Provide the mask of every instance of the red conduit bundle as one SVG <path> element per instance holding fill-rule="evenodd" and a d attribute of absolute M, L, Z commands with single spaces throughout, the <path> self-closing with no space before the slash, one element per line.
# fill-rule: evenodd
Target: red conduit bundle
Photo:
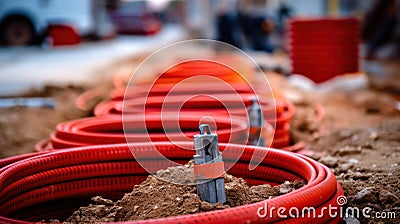
<path fill-rule="evenodd" d="M 101 116 L 115 114 L 122 115 L 122 108 L 124 104 L 124 114 L 160 114 L 161 108 L 164 107 L 164 111 L 179 111 L 185 116 L 192 113 L 205 115 L 218 113 L 222 116 L 236 115 L 235 116 L 247 117 L 247 112 L 243 109 L 252 103 L 251 99 L 255 96 L 254 91 L 248 83 L 237 73 L 229 68 L 214 62 L 206 61 L 189 61 L 177 65 L 163 73 L 156 81 L 150 89 L 146 86 L 133 86 L 127 89 L 119 89 L 114 92 L 111 97 L 116 100 L 99 104 L 96 108 L 94 112 L 96 116 Z M 275 106 L 264 96 L 259 96 L 259 100 L 262 105 L 263 112 L 265 120 L 271 124 L 276 124 L 276 128 L 271 147 L 278 148 L 283 148 L 288 147 L 290 142 L 289 125 L 291 118 L 295 112 L 294 106 L 290 103 L 284 100 L 275 100 Z M 199 82 L 179 84 L 179 88 L 174 88 L 179 81 L 192 77 L 197 77 L 202 75 L 211 76 L 221 79 L 228 83 L 238 95 L 227 92 L 226 86 L 222 83 L 216 82 Z M 38 143 L 36 149 L 42 149 L 47 144 Z M 86 97 L 80 97 L 79 105 L 86 105 L 81 101 Z M 221 99 L 226 105 L 222 105 L 218 99 Z M 292 151 L 299 147 L 287 148 Z M 276 119 L 272 119 L 271 116 L 276 114 Z M 168 93 L 169 95 L 166 103 L 165 98 Z M 209 94 L 213 97 L 208 97 L 203 94 Z M 225 106 L 229 107 L 229 115 Z M 259 90 L 263 87 L 257 86 Z M 183 101 L 185 104 L 181 108 Z M 145 104 L 145 113 L 143 110 Z M 193 96 L 197 97 L 190 99 Z"/>
<path fill-rule="evenodd" d="M 354 18 L 305 19 L 298 18 L 290 21 L 288 30 L 289 36 L 289 44 L 290 56 L 292 63 L 292 73 L 301 74 L 318 83 L 326 81 L 338 75 L 358 72 L 359 66 L 359 36 L 360 28 L 359 21 Z"/>
<path fill-rule="evenodd" d="M 219 83 L 209 82 L 205 82 L 200 84 L 196 84 L 195 88 L 187 83 L 179 85 L 179 88 L 173 88 L 177 85 L 174 83 L 168 83 L 158 84 L 149 89 L 149 87 L 145 86 L 136 86 L 128 88 L 118 88 L 112 91 L 110 95 L 111 100 L 120 101 L 126 99 L 130 99 L 139 97 L 154 96 L 165 96 L 168 94 L 172 95 L 199 94 L 220 94 L 227 93 L 227 89 L 226 85 Z M 245 93 L 250 94 L 254 94 L 254 91 L 246 84 L 240 84 L 232 83 L 234 84 L 229 84 L 232 88 L 237 94 L 243 94 Z"/>
<path fill-rule="evenodd" d="M 55 132 L 50 135 L 50 144 L 46 144 L 45 142 L 41 142 L 36 145 L 36 151 L 42 151 L 53 148 L 56 149 L 81 146 L 122 143 L 126 143 L 126 137 L 131 142 L 167 141 L 171 140 L 176 141 L 185 141 L 193 138 L 193 135 L 198 134 L 198 127 L 202 114 L 186 114 L 177 118 L 175 114 L 170 114 L 166 113 L 161 116 L 156 114 L 148 114 L 143 117 L 139 116 L 125 116 L 123 122 L 120 116 L 113 116 L 91 117 L 64 122 L 57 125 Z M 247 142 L 247 124 L 238 118 L 215 115 L 212 117 L 215 121 L 218 137 L 220 142 L 228 142 L 244 144 Z M 176 129 L 177 124 L 180 129 Z M 164 133 L 163 126 L 166 131 Z"/>
<path fill-rule="evenodd" d="M 163 108 L 164 111 L 177 111 L 179 109 L 181 114 L 185 114 L 196 113 L 205 115 L 208 114 L 219 114 L 226 117 L 230 115 L 246 117 L 248 112 L 243 109 L 243 103 L 247 108 L 251 103 L 251 97 L 248 95 L 244 95 L 241 101 L 237 101 L 237 97 L 232 96 L 228 94 L 224 95 L 221 95 L 216 95 L 222 98 L 229 109 L 229 114 L 226 107 L 217 100 L 210 97 L 202 96 L 191 99 L 180 108 L 179 107 L 183 100 L 187 99 L 190 95 L 174 96 L 169 99 L 166 105 L 164 101 L 165 97 L 159 96 L 148 97 L 147 99 L 134 99 L 122 101 L 111 101 L 102 103 L 97 106 L 94 111 L 95 115 L 99 117 L 114 114 L 121 116 L 123 107 L 124 105 L 124 114 L 143 114 L 143 102 L 146 101 L 145 114 L 160 114 Z M 275 133 L 271 147 L 278 148 L 288 147 L 290 142 L 289 128 L 291 119 L 295 112 L 295 107 L 289 101 L 284 101 L 276 100 L 276 112 L 275 110 L 276 119 L 270 118 L 273 113 L 274 107 L 266 102 L 261 101 L 264 117 L 267 122 L 276 125 Z"/>
<path fill-rule="evenodd" d="M 123 106 L 126 114 L 139 114 L 150 111 L 154 111 L 159 112 L 163 109 L 176 111 L 180 110 L 197 111 L 201 112 L 201 110 L 228 110 L 231 114 L 236 115 L 245 116 L 246 110 L 247 107 L 252 104 L 251 100 L 255 96 L 250 94 L 245 94 L 237 96 L 230 94 L 215 94 L 210 96 L 202 95 L 193 96 L 189 94 L 188 95 L 170 96 L 167 97 L 163 96 L 156 96 L 127 99 L 123 101 L 111 101 L 100 103 L 94 110 L 95 116 L 101 116 L 111 114 L 115 114 L 122 115 Z M 260 99 L 263 111 L 264 117 L 268 118 L 274 115 L 274 109 L 277 117 L 287 110 L 284 108 L 290 103 L 276 100 L 276 106 L 266 100 Z M 146 108 L 146 112 L 142 110 Z M 219 100 L 220 98 L 224 105 Z"/>
<path fill-rule="evenodd" d="M 236 93 L 256 93 L 253 91 L 268 93 L 267 87 L 254 83 L 250 85 L 245 78 L 241 76 L 238 72 L 228 67 L 212 61 L 200 60 L 192 60 L 184 62 L 178 64 L 169 69 L 158 76 L 154 83 L 148 83 L 137 86 L 131 86 L 128 88 L 121 88 L 119 84 L 118 87 L 111 95 L 111 100 L 120 100 L 146 96 L 173 94 L 195 94 L 199 93 L 206 94 L 214 94 L 228 91 L 227 86 L 228 84 Z M 177 86 L 180 86 L 176 89 L 172 89 Z"/>
<path fill-rule="evenodd" d="M 250 86 L 243 77 L 233 70 L 214 62 L 208 61 L 195 60 L 181 63 L 171 68 L 160 75 L 150 88 L 144 85 L 138 86 L 132 86 L 126 89 L 117 89 L 111 95 L 113 101 L 101 103 L 96 107 L 94 112 L 96 116 L 101 116 L 111 114 L 122 114 L 122 109 L 124 106 L 124 114 L 143 114 L 144 101 L 146 105 L 145 113 L 160 113 L 163 107 L 163 112 L 168 110 L 186 112 L 196 112 L 205 114 L 216 113 L 228 115 L 225 106 L 229 107 L 229 114 L 237 116 L 247 116 L 247 111 L 243 111 L 243 102 L 246 108 L 253 102 L 250 100 L 256 96 L 253 88 L 256 88 L 257 92 L 263 92 L 267 93 L 268 91 L 261 91 L 265 86 L 254 85 Z M 269 96 L 258 96 L 259 102 L 262 104 L 263 114 L 266 121 L 271 124 L 276 124 L 275 135 L 271 146 L 278 148 L 288 147 L 290 142 L 289 125 L 291 119 L 295 112 L 294 106 L 290 103 L 284 100 L 275 99 L 275 105 L 268 101 Z M 221 79 L 227 83 L 232 87 L 237 95 L 233 94 L 227 90 L 223 83 L 215 82 L 202 82 L 197 80 L 191 84 L 190 78 L 194 77 L 205 76 L 211 76 Z M 202 95 L 188 101 L 181 107 L 183 102 L 191 97 L 197 95 Z M 216 99 L 204 96 L 205 94 L 209 94 Z M 178 82 L 183 80 L 189 81 L 183 84 Z M 221 99 L 226 105 L 222 105 L 218 100 Z M 276 119 L 271 118 L 272 115 L 276 115 Z M 165 101 L 167 94 L 169 98 Z M 242 100 L 237 100 L 239 96 Z"/>
<path fill-rule="evenodd" d="M 247 81 L 240 74 L 228 67 L 220 64 L 216 62 L 203 60 L 192 60 L 190 61 L 183 62 L 174 66 L 161 74 L 154 84 L 155 85 L 166 83 L 177 83 L 191 77 L 208 76 L 215 77 L 224 81 L 229 84 L 238 83 L 247 84 Z M 198 80 L 195 81 L 198 82 Z"/>
<path fill-rule="evenodd" d="M 36 221 L 52 219 L 64 219 L 80 206 L 69 202 L 79 198 L 88 198 L 98 195 L 113 195 L 131 191 L 134 185 L 142 182 L 148 174 L 132 156 L 130 149 L 127 144 L 115 145 L 93 146 L 61 150 L 31 157 L 0 168 L 0 222 L 17 223 L 29 223 L 18 219 L 30 221 Z M 272 211 L 272 215 L 261 218 L 257 216 L 258 209 L 265 206 L 265 201 L 227 209 L 196 214 L 165 218 L 154 220 L 142 220 L 134 223 L 255 223 L 274 222 L 297 223 L 340 223 L 340 217 L 329 217 L 328 206 L 340 208 L 337 202 L 337 197 L 342 196 L 343 192 L 335 177 L 329 168 L 309 158 L 300 155 L 262 147 L 246 146 L 242 154 L 243 145 L 227 144 L 220 143 L 220 147 L 226 166 L 230 166 L 235 158 L 240 158 L 227 173 L 244 178 L 251 184 L 259 184 L 266 183 L 279 184 L 285 181 L 304 180 L 307 184 L 296 191 L 268 200 L 268 208 L 287 208 L 284 214 L 288 215 L 289 209 L 294 207 L 301 211 L 305 207 L 314 207 L 317 214 L 324 214 L 318 218 L 306 214 L 301 217 L 283 219 L 277 215 L 277 209 Z M 184 163 L 193 157 L 194 151 L 185 149 L 193 146 L 193 142 L 180 143 L 181 148 L 170 143 L 159 142 L 155 144 L 156 150 L 169 159 L 180 163 Z M 165 161 L 156 160 L 152 150 L 152 145 L 148 143 L 140 143 L 129 146 L 135 151 L 136 157 L 154 172 L 168 165 Z M 248 165 L 253 156 L 263 161 L 255 170 L 249 170 Z M 267 157 L 259 157 L 267 150 Z"/>

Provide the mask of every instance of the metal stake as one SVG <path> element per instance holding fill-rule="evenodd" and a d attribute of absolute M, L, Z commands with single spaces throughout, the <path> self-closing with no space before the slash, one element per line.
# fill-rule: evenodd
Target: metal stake
<path fill-rule="evenodd" d="M 201 200 L 214 204 L 218 202 L 222 203 L 222 204 L 226 202 L 226 199 L 224 183 L 224 167 L 222 159 L 222 155 L 218 148 L 218 138 L 217 134 L 211 134 L 210 126 L 207 124 L 203 124 L 199 126 L 200 130 L 200 134 L 194 136 L 194 144 L 196 152 L 196 155 L 194 155 L 195 172 L 195 176 L 197 187 L 197 193 Z"/>
<path fill-rule="evenodd" d="M 248 114 L 250 131 L 249 135 L 248 144 L 252 145 L 263 146 L 265 145 L 265 141 L 266 140 L 261 137 L 261 133 L 263 126 L 263 116 L 262 111 L 260 105 L 257 100 L 257 98 L 252 98 L 254 99 L 251 99 L 253 103 L 248 108 Z"/>

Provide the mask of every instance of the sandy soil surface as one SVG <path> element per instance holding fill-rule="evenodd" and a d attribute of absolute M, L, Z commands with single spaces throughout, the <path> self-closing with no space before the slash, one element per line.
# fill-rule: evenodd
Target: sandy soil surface
<path fill-rule="evenodd" d="M 151 175 L 141 185 L 136 185 L 131 193 L 127 193 L 122 199 L 115 202 L 101 197 L 100 196 L 92 198 L 92 203 L 86 207 L 82 207 L 66 220 L 66 223 L 99 222 L 113 222 L 143 220 L 190 214 L 222 209 L 244 205 L 268 199 L 294 191 L 304 185 L 304 183 L 298 182 L 287 182 L 278 186 L 262 185 L 249 187 L 244 179 L 235 177 L 226 173 L 224 178 L 227 201 L 225 205 L 220 203 L 212 204 L 200 200 L 196 193 L 196 187 L 194 183 L 193 168 L 193 161 L 183 166 L 172 167 L 158 171 L 155 175 Z M 182 183 L 187 183 L 187 185 L 175 184 L 171 183 L 171 181 Z"/>
<path fill-rule="evenodd" d="M 293 141 L 305 141 L 312 157 L 331 168 L 344 189 L 348 207 L 357 207 L 361 210 L 367 206 L 373 209 L 370 213 L 371 217 L 375 217 L 377 212 L 396 212 L 396 218 L 388 219 L 360 218 L 361 223 L 399 223 L 400 219 L 400 135 L 400 113 L 396 107 L 398 96 L 392 94 L 371 89 L 367 89 L 351 91 L 334 91 L 326 93 L 299 90 L 290 85 L 281 76 L 271 75 L 271 82 L 279 86 L 284 93 L 295 103 L 297 111 L 291 125 L 291 132 Z"/>
<path fill-rule="evenodd" d="M 286 97 L 296 105 L 296 114 L 292 121 L 291 130 L 293 142 L 303 141 L 307 143 L 308 152 L 310 156 L 331 168 L 342 185 L 347 199 L 347 205 L 362 209 L 367 206 L 373 209 L 372 216 L 378 212 L 396 212 L 396 219 L 359 219 L 363 223 L 400 223 L 400 128 L 400 114 L 396 106 L 400 97 L 394 94 L 371 89 L 366 89 L 350 91 L 333 91 L 326 93 L 300 90 L 290 85 L 283 76 L 269 73 L 269 81 L 282 91 Z M 80 87 L 49 87 L 30 96 L 50 96 L 55 97 L 57 104 L 56 109 L 16 107 L 12 108 L 0 109 L 0 157 L 4 157 L 33 151 L 33 146 L 37 141 L 47 137 L 59 122 L 76 118 L 90 114 L 90 112 L 82 112 L 75 107 L 76 97 L 87 89 Z M 127 71 L 132 68 L 127 61 L 123 68 Z"/>
<path fill-rule="evenodd" d="M 32 152 L 34 152 L 34 146 L 38 141 L 48 138 L 50 133 L 54 131 L 57 124 L 64 121 L 76 119 L 89 116 L 93 116 L 93 110 L 96 105 L 102 101 L 109 99 L 109 94 L 114 87 L 113 77 L 124 76 L 130 76 L 134 71 L 135 67 L 144 59 L 147 53 L 133 58 L 129 58 L 116 62 L 109 68 L 98 71 L 100 78 L 96 80 L 90 85 L 85 85 L 79 86 L 75 85 L 61 86 L 48 85 L 41 89 L 33 89 L 19 95 L 3 96 L 1 97 L 47 97 L 54 98 L 56 105 L 54 109 L 50 108 L 46 108 L 22 107 L 22 106 L 6 108 L 0 108 L 0 158 Z M 77 98 L 83 94 L 87 95 L 81 108 L 77 108 Z"/>
<path fill-rule="evenodd" d="M 0 158 L 5 157 L 32 152 L 34 151 L 34 146 L 38 141 L 49 137 L 50 133 L 54 130 L 56 125 L 62 121 L 74 119 L 88 115 L 88 113 L 77 109 L 75 105 L 76 99 L 80 94 L 84 92 L 87 87 L 69 86 L 62 87 L 54 86 L 47 86 L 40 90 L 33 90 L 29 91 L 25 94 L 20 95 L 19 97 L 50 97 L 54 98 L 56 104 L 55 108 L 50 108 L 46 107 L 40 108 L 19 106 L 7 108 L 0 108 Z"/>

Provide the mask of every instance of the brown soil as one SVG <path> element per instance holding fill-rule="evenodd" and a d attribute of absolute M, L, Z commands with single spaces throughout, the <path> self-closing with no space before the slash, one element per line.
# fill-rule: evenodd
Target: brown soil
<path fill-rule="evenodd" d="M 5 108 L 0 108 L 0 158 L 21 154 L 34 151 L 34 146 L 38 141 L 49 137 L 49 134 L 54 130 L 56 125 L 62 121 L 74 119 L 88 115 L 88 112 L 83 112 L 76 108 L 75 103 L 77 97 L 85 91 L 86 87 L 70 86 L 61 87 L 55 86 L 47 86 L 40 90 L 32 90 L 18 97 L 50 97 L 54 98 L 56 105 L 55 109 L 45 107 L 41 108 L 27 107 L 20 106 Z"/>
<path fill-rule="evenodd" d="M 382 125 L 377 127 L 365 129 L 349 129 L 336 131 L 317 140 L 309 147 L 320 153 L 322 147 L 331 146 L 326 149 L 327 155 L 319 158 L 319 161 L 332 168 L 336 175 L 344 190 L 348 200 L 348 206 L 363 208 L 367 206 L 373 209 L 370 215 L 375 215 L 375 213 L 384 211 L 391 212 L 396 212 L 397 219 L 383 220 L 387 223 L 398 223 L 400 212 L 400 171 L 399 166 L 400 142 L 400 121 Z M 376 220 L 371 220 L 360 218 L 361 223 L 376 223 Z"/>
<path fill-rule="evenodd" d="M 224 175 L 227 200 L 225 205 L 220 203 L 212 204 L 200 200 L 196 193 L 196 187 L 193 181 L 193 165 L 192 161 L 183 166 L 171 167 L 165 170 L 158 171 L 155 175 L 151 175 L 141 185 L 136 185 L 131 193 L 127 193 L 121 200 L 114 202 L 108 199 L 104 199 L 100 196 L 92 198 L 92 204 L 86 207 L 82 207 L 66 220 L 67 223 L 98 222 L 108 222 L 129 221 L 151 219 L 190 214 L 222 209 L 244 205 L 260 201 L 291 192 L 304 185 L 300 182 L 286 182 L 278 186 L 262 185 L 249 187 L 244 179 L 235 177 L 228 174 Z M 187 183 L 185 185 L 170 183 L 172 182 Z"/>
<path fill-rule="evenodd" d="M 348 206 L 355 206 L 362 209 L 366 206 L 373 208 L 373 212 L 391 211 L 396 213 L 396 219 L 361 219 L 361 223 L 400 223 L 399 185 L 400 175 L 399 157 L 400 153 L 400 115 L 398 109 L 395 109 L 400 96 L 370 89 L 350 91 L 340 91 L 325 93 L 310 91 L 303 91 L 293 87 L 281 76 L 268 72 L 269 81 L 283 92 L 286 97 L 296 105 L 296 113 L 291 126 L 292 138 L 294 142 L 305 141 L 308 148 L 314 152 L 312 157 L 332 168 L 343 188 L 348 201 Z M 47 90 L 39 91 L 39 95 L 33 94 L 35 96 L 48 96 L 55 97 L 57 104 L 56 109 L 17 107 L 12 108 L 0 109 L 0 157 L 31 152 L 35 143 L 39 140 L 47 137 L 59 122 L 83 116 L 87 114 L 76 109 L 75 104 L 76 97 L 86 88 L 76 87 L 49 87 Z M 325 109 L 325 116 L 319 121 L 316 108 L 319 103 Z M 149 184 L 152 177 L 144 183 Z M 104 202 L 93 202 L 94 205 Z M 127 68 L 132 66 L 126 63 Z M 141 185 L 134 189 L 140 189 Z M 107 204 L 104 208 L 110 208 Z M 199 210 L 203 207 L 199 206 Z"/>
<path fill-rule="evenodd" d="M 396 218 L 386 219 L 368 219 L 361 216 L 358 220 L 362 223 L 400 223 L 400 217 L 400 134 L 400 113 L 396 108 L 398 96 L 387 93 L 369 89 L 352 91 L 339 91 L 326 93 L 302 91 L 289 85 L 282 77 L 272 75 L 272 80 L 281 87 L 282 91 L 290 96 L 295 96 L 292 101 L 296 104 L 296 114 L 291 125 L 291 133 L 294 141 L 306 141 L 308 149 L 314 151 L 312 157 L 332 169 L 343 188 L 348 201 L 346 206 L 357 207 L 361 210 L 367 206 L 373 209 L 370 214 L 373 218 L 377 212 L 396 212 Z M 322 105 L 325 111 L 324 117 L 319 122 L 315 108 L 317 104 Z"/>

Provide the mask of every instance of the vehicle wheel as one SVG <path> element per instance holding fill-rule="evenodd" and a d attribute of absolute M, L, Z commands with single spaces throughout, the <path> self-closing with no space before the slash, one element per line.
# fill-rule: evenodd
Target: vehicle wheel
<path fill-rule="evenodd" d="M 34 29 L 32 24 L 28 19 L 21 17 L 14 17 L 6 20 L 4 24 L 3 23 L 2 35 L 1 35 L 3 40 L 6 45 L 16 46 L 20 46 L 32 44 L 34 42 L 35 34 Z"/>

